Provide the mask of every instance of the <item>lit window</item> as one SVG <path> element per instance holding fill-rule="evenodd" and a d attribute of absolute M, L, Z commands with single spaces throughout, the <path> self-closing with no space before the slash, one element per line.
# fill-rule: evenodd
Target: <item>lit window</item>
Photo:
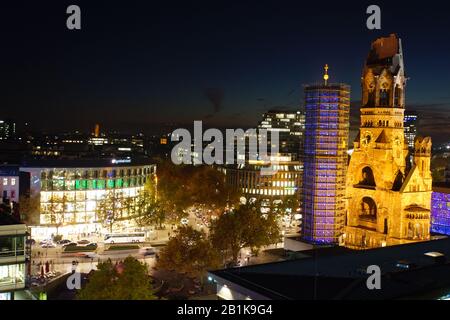
<path fill-rule="evenodd" d="M 13 187 L 16 183 L 16 180 L 17 179 L 13 178 L 11 180 L 11 184 Z"/>
<path fill-rule="evenodd" d="M 7 186 L 8 184 L 8 179 L 7 178 L 3 178 L 3 186 Z"/>

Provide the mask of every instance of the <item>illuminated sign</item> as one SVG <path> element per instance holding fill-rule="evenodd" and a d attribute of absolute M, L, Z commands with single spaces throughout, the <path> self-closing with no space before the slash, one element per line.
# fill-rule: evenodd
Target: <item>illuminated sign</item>
<path fill-rule="evenodd" d="M 112 164 L 118 164 L 131 163 L 131 159 L 113 159 L 111 160 Z"/>

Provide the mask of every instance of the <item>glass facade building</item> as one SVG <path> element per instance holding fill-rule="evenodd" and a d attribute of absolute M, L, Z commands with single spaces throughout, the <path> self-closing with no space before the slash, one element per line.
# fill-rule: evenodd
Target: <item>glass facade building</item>
<path fill-rule="evenodd" d="M 280 162 L 277 164 L 264 163 L 261 161 L 250 161 L 249 163 L 235 167 L 230 166 L 225 168 L 226 180 L 227 184 L 240 191 L 244 195 L 250 197 L 257 197 L 280 198 L 297 194 L 301 183 L 301 172 L 302 168 L 300 163 L 292 161 L 284 162 Z M 276 174 L 266 175 L 261 175 L 261 169 L 272 169 Z"/>
<path fill-rule="evenodd" d="M 27 272 L 26 249 L 25 241 L 26 237 L 26 226 L 23 224 L 18 224 L 4 223 L 4 218 L 0 217 L 0 300 L 14 300 L 14 292 L 25 289 Z"/>
<path fill-rule="evenodd" d="M 302 238 L 309 243 L 326 244 L 337 243 L 342 234 L 345 223 L 345 192 L 346 172 L 348 157 L 347 153 L 349 126 L 350 86 L 343 84 L 329 84 L 327 85 L 309 85 L 305 87 L 305 110 L 306 114 L 305 123 L 303 167 L 303 184 L 301 196 L 303 220 L 302 225 Z"/>
<path fill-rule="evenodd" d="M 433 188 L 433 191 L 431 201 L 431 232 L 437 233 L 439 234 L 450 235 L 450 187 L 445 188 Z"/>
<path fill-rule="evenodd" d="M 93 163 L 89 166 L 85 164 L 81 166 L 68 166 L 64 163 L 59 166 L 25 167 L 21 167 L 20 171 L 29 173 L 30 185 L 30 195 L 39 197 L 39 204 L 40 226 L 58 228 L 65 227 L 66 232 L 59 229 L 64 234 L 74 234 L 98 232 L 103 222 L 98 216 L 98 207 L 100 202 L 107 198 L 114 200 L 115 220 L 127 222 L 133 215 L 139 194 L 148 180 L 152 181 L 156 174 L 156 166 L 149 164 L 117 163 L 113 161 L 109 166 Z M 37 228 L 31 229 L 37 232 Z"/>

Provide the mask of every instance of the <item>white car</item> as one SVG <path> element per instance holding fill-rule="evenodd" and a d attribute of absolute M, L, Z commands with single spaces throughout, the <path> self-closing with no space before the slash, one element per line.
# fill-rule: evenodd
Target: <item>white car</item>
<path fill-rule="evenodd" d="M 139 254 L 146 256 L 148 255 L 152 255 L 156 254 L 155 249 L 152 247 L 143 247 L 139 249 Z"/>
<path fill-rule="evenodd" d="M 187 218 L 183 218 L 182 217 L 181 222 L 183 225 L 187 225 L 189 221 Z"/>

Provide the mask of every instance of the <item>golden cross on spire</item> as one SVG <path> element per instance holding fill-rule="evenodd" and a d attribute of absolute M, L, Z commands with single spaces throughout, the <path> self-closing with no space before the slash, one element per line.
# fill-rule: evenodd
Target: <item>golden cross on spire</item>
<path fill-rule="evenodd" d="M 327 63 L 324 68 L 325 72 L 324 77 L 323 75 L 324 82 L 325 80 L 325 85 L 327 85 L 327 82 L 329 78 L 328 71 L 329 68 Z"/>

